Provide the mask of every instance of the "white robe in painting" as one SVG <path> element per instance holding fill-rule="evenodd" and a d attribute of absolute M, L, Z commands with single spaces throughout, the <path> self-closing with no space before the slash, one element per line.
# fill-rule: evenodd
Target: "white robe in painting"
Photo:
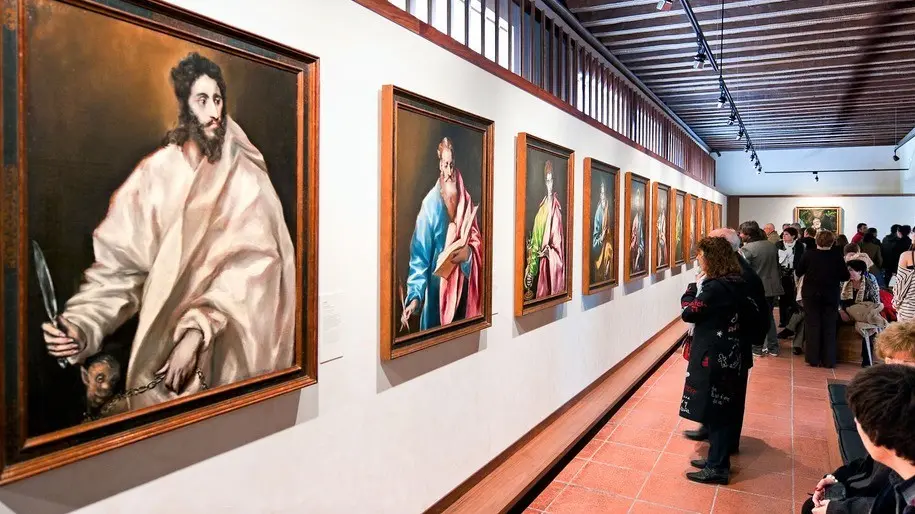
<path fill-rule="evenodd" d="M 108 213 L 93 234 L 95 262 L 86 272 L 81 288 L 68 302 L 63 316 L 81 328 L 87 338 L 87 349 L 68 360 L 74 364 L 99 352 L 103 339 L 139 311 L 139 324 L 132 346 L 126 377 L 127 389 L 150 383 L 186 330 L 197 329 L 204 335 L 198 366 L 211 388 L 292 366 L 295 320 L 295 253 L 280 202 L 268 176 L 265 160 L 233 119 L 229 118 L 221 159 L 214 164 L 204 160 L 194 171 L 177 145 L 164 146 L 144 159 L 112 197 Z M 161 383 L 154 389 L 129 399 L 128 409 L 136 409 L 178 397 Z M 188 379 L 181 397 L 201 390 L 201 384 L 196 375 Z"/>

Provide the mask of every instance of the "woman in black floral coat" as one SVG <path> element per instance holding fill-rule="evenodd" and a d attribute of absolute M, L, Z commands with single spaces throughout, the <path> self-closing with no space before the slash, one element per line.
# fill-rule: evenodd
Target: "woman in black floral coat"
<path fill-rule="evenodd" d="M 697 283 L 691 283 L 681 299 L 683 320 L 695 324 L 680 412 L 681 417 L 702 423 L 708 427 L 710 447 L 707 459 L 692 461 L 692 465 L 701 471 L 686 474 L 688 479 L 701 483 L 728 484 L 732 449 L 737 447 L 741 420 L 739 409 L 746 393 L 751 345 L 759 338 L 763 316 L 768 306 L 759 306 L 753 301 L 751 288 L 742 277 L 739 261 L 730 244 L 724 238 L 705 238 L 699 242 L 699 264 L 701 269 L 697 277 Z"/>

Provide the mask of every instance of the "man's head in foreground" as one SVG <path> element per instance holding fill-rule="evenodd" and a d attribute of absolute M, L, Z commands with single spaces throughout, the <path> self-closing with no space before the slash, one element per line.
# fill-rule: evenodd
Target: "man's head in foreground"
<path fill-rule="evenodd" d="M 856 375 L 849 385 L 847 392 L 848 404 L 855 417 L 858 432 L 867 451 L 875 460 L 891 468 L 905 479 L 915 476 L 915 367 L 896 364 L 871 366 Z"/>

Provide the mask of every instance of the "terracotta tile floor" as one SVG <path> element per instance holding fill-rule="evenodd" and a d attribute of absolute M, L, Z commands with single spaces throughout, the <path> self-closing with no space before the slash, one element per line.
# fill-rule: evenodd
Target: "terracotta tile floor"
<path fill-rule="evenodd" d="M 740 454 L 732 458 L 731 483 L 727 486 L 698 485 L 686 480 L 684 473 L 691 470 L 688 460 L 706 455 L 707 444 L 688 441 L 681 432 L 697 425 L 678 417 L 679 400 L 682 393 L 686 363 L 678 352 L 671 356 L 525 510 L 525 514 L 544 513 L 682 513 L 749 514 L 757 512 L 767 514 L 798 513 L 809 492 L 822 475 L 830 471 L 827 461 L 826 437 L 830 434 L 826 386 L 827 378 L 850 379 L 861 367 L 844 364 L 834 370 L 810 368 L 786 346 L 779 357 L 757 358 L 751 373 Z"/>

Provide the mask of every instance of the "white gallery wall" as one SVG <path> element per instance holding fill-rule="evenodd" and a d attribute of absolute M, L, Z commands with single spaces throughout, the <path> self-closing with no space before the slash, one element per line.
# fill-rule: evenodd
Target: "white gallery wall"
<path fill-rule="evenodd" d="M 893 146 L 884 146 L 779 150 L 762 150 L 757 152 L 765 173 L 757 174 L 752 165 L 748 153 L 741 151 L 724 152 L 716 159 L 717 175 L 716 185 L 721 192 L 730 196 L 757 195 L 892 194 L 915 193 L 915 180 L 912 176 L 914 142 L 903 147 L 898 154 L 900 161 L 893 161 Z M 819 182 L 814 180 L 813 171 L 819 171 Z"/>
<path fill-rule="evenodd" d="M 320 236 L 319 240 L 320 352 L 341 356 L 319 366 L 318 385 L 0 488 L 0 512 L 39 514 L 79 510 L 88 513 L 417 513 L 430 506 L 676 317 L 681 293 L 695 272 L 686 268 L 618 287 L 611 293 L 583 298 L 580 293 L 581 162 L 590 156 L 723 204 L 726 198 L 349 0 L 267 0 L 252 8 L 250 0 L 179 0 L 178 5 L 320 57 Z M 383 84 L 393 84 L 495 121 L 493 327 L 478 335 L 466 337 L 382 365 L 379 356 L 379 262 L 380 91 Z M 574 293 L 571 303 L 520 319 L 513 318 L 514 136 L 523 131 L 576 150 L 575 176 Z"/>
<path fill-rule="evenodd" d="M 812 197 L 783 197 L 741 198 L 739 204 L 740 221 L 755 220 L 761 224 L 770 222 L 779 227 L 784 223 L 794 221 L 794 208 L 798 206 L 807 207 L 842 207 L 844 218 L 842 232 L 850 236 L 855 232 L 858 223 L 866 223 L 871 227 L 876 227 L 880 238 L 886 235 L 893 224 L 906 224 L 915 226 L 915 197 L 903 196 L 890 197 L 882 196 L 853 197 L 833 196 Z"/>

